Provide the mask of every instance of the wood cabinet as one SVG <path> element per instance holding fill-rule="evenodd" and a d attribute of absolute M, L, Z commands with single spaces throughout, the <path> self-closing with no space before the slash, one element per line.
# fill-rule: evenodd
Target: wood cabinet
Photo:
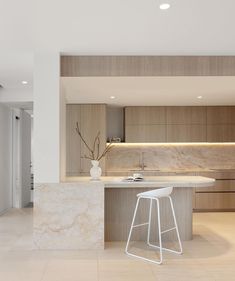
<path fill-rule="evenodd" d="M 235 126 L 235 107 L 233 106 L 208 106 L 207 109 L 207 124 L 210 125 L 229 124 L 234 124 Z"/>
<path fill-rule="evenodd" d="M 93 144 L 94 139 L 98 132 L 100 132 L 100 150 L 104 150 L 106 143 L 106 105 L 98 104 L 73 104 L 67 105 L 66 120 L 66 163 L 66 172 L 67 176 L 88 175 L 90 170 L 91 166 L 90 160 L 83 158 L 83 156 L 88 154 L 87 149 L 76 132 L 76 122 L 80 123 L 79 124 L 80 130 L 85 139 L 90 146 Z M 100 164 L 101 168 L 105 171 L 105 160 L 103 159 Z"/>
<path fill-rule="evenodd" d="M 211 106 L 207 107 L 207 141 L 210 142 L 234 142 L 235 140 L 235 107 L 233 106 Z"/>
<path fill-rule="evenodd" d="M 137 107 L 125 107 L 125 136 L 126 142 L 206 142 L 235 142 L 235 106 L 211 106 L 207 107 L 195 106 L 178 106 L 158 107 L 154 106 L 148 107 Z"/>
<path fill-rule="evenodd" d="M 132 107 L 126 107 L 125 110 L 125 124 L 128 125 L 150 125 L 165 124 L 166 122 L 166 109 L 165 107 L 145 106 L 134 106 Z"/>
<path fill-rule="evenodd" d="M 194 124 L 188 125 L 190 124 L 167 124 L 167 142 L 202 142 L 206 141 L 206 127 L 207 126 L 198 124 L 199 125 Z"/>
<path fill-rule="evenodd" d="M 199 173 L 196 175 L 206 176 L 211 177 L 217 179 L 214 186 L 204 188 L 198 187 L 195 188 L 194 201 L 194 210 L 199 211 L 226 211 L 235 210 L 235 172 L 227 171 L 223 172 L 219 172 Z"/>
<path fill-rule="evenodd" d="M 200 124 L 205 125 L 206 123 L 206 107 L 186 106 L 168 106 L 170 107 L 166 107 L 166 123 L 169 124 L 190 124 L 188 125 L 195 124 Z"/>
<path fill-rule="evenodd" d="M 166 112 L 167 142 L 202 142 L 206 141 L 206 107 L 196 107 L 190 106 L 178 107 L 172 106 L 174 107 L 167 107 Z"/>
<path fill-rule="evenodd" d="M 166 142 L 166 129 L 164 125 L 126 125 L 125 130 L 126 128 L 126 142 L 134 143 L 135 142 L 143 143 L 144 142 Z"/>
<path fill-rule="evenodd" d="M 81 141 L 79 137 L 76 132 L 76 122 L 78 122 L 80 127 L 81 125 L 81 106 L 77 104 L 69 104 L 71 105 L 67 105 L 66 110 L 66 175 L 69 176 L 74 176 L 78 175 L 81 169 Z"/>
<path fill-rule="evenodd" d="M 148 106 L 146 107 L 125 107 L 125 138 L 126 142 L 166 142 L 166 107 L 154 107 Z"/>

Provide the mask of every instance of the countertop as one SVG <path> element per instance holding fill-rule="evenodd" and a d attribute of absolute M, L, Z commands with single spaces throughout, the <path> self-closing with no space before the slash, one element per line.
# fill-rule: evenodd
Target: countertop
<path fill-rule="evenodd" d="M 101 177 L 101 181 L 93 181 L 88 177 L 67 177 L 64 182 L 67 183 L 80 183 L 84 182 L 85 183 L 90 182 L 91 184 L 99 182 L 103 183 L 105 188 L 138 188 L 164 187 L 168 186 L 179 187 L 204 187 L 213 186 L 215 182 L 215 179 L 206 177 L 198 176 L 153 176 L 149 177 L 145 177 L 143 181 L 137 182 L 131 182 L 125 181 L 125 177 Z"/>

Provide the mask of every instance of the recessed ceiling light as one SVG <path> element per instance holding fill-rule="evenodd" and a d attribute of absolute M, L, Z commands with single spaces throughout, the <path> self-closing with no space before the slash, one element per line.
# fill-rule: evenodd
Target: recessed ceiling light
<path fill-rule="evenodd" d="M 28 84 L 28 81 L 23 80 L 22 83 L 24 85 Z"/>
<path fill-rule="evenodd" d="M 161 10 L 166 10 L 170 8 L 170 4 L 166 3 L 161 3 L 163 4 L 159 4 L 161 5 L 159 6 Z"/>
<path fill-rule="evenodd" d="M 202 96 L 199 96 L 196 98 L 201 99 L 202 99 Z"/>
<path fill-rule="evenodd" d="M 110 96 L 110 99 L 115 99 L 117 97 L 114 96 Z"/>

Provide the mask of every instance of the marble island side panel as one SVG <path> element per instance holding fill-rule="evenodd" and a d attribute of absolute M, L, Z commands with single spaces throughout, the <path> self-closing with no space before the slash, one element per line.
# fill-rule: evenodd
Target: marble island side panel
<path fill-rule="evenodd" d="M 34 205 L 34 244 L 36 249 L 74 249 L 104 249 L 104 186 L 103 182 L 85 183 L 86 182 L 78 183 L 39 184 L 35 184 L 35 190 L 34 194 L 35 198 Z"/>

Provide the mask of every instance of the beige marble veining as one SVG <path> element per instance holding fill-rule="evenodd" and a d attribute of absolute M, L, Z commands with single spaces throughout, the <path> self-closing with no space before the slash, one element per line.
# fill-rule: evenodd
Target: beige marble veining
<path fill-rule="evenodd" d="M 151 170 L 163 170 L 167 171 L 185 169 L 195 171 L 209 169 L 235 169 L 235 144 L 173 144 L 129 144 L 118 144 L 113 147 L 107 155 L 106 164 L 106 169 L 108 176 L 113 172 L 122 172 L 141 169 L 142 162 L 144 163 L 146 171 Z"/>
<path fill-rule="evenodd" d="M 104 185 L 99 182 L 87 183 L 69 183 L 47 184 L 35 184 L 34 219 L 34 240 L 35 248 L 40 249 L 103 249 L 104 245 Z"/>

